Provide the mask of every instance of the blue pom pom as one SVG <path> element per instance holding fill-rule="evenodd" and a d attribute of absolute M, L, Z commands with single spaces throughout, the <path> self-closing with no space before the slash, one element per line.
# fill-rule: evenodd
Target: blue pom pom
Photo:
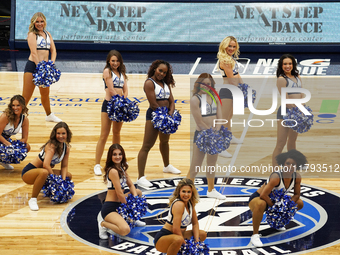
<path fill-rule="evenodd" d="M 248 88 L 250 88 L 250 86 L 248 84 L 244 83 L 243 84 L 239 83 L 238 88 L 241 89 L 242 92 L 244 96 L 244 108 L 248 108 Z M 256 90 L 252 89 L 252 103 L 254 103 L 256 99 Z"/>
<path fill-rule="evenodd" d="M 25 159 L 27 155 L 27 151 L 26 144 L 22 142 L 19 140 L 14 140 L 14 141 L 10 138 L 5 139 L 11 143 L 11 145 L 7 146 L 2 143 L 0 143 L 0 162 L 7 164 L 18 164 Z"/>
<path fill-rule="evenodd" d="M 107 111 L 109 119 L 113 121 L 120 122 L 129 122 L 135 120 L 139 115 L 139 108 L 136 102 L 134 101 L 129 100 L 128 98 L 124 98 L 124 96 L 114 95 L 108 103 L 107 106 Z"/>
<path fill-rule="evenodd" d="M 296 121 L 286 121 L 284 122 L 286 126 L 288 126 L 293 130 L 298 133 L 303 133 L 309 131 L 309 130 L 313 124 L 313 119 L 314 115 L 312 114 L 308 116 L 304 115 L 300 110 L 298 107 L 292 107 L 294 108 L 287 109 L 287 113 L 284 117 L 283 115 L 284 120 L 286 120 L 291 119 Z M 311 113 L 313 112 L 312 111 L 310 107 L 306 106 L 304 107 Z"/>
<path fill-rule="evenodd" d="M 120 207 L 117 210 L 117 211 L 129 225 L 131 229 L 135 227 L 136 221 L 139 220 L 146 214 L 147 210 L 147 204 L 146 199 L 144 195 L 140 197 L 139 196 L 135 196 L 135 197 L 131 194 L 130 193 L 126 199 L 127 203 L 121 203 Z"/>
<path fill-rule="evenodd" d="M 36 86 L 44 88 L 49 87 L 60 79 L 61 74 L 60 70 L 56 68 L 55 64 L 50 60 L 48 61 L 42 61 L 37 64 L 35 72 L 33 74 L 33 81 Z"/>
<path fill-rule="evenodd" d="M 229 148 L 231 140 L 232 140 L 232 133 L 227 127 L 221 126 L 221 128 L 219 132 L 224 139 L 223 148 L 222 146 L 222 151 L 227 150 Z"/>
<path fill-rule="evenodd" d="M 187 244 L 182 244 L 182 245 L 180 249 L 177 254 L 178 255 L 191 255 L 195 254 L 200 255 L 209 255 L 209 253 L 210 249 L 208 245 L 201 241 L 197 242 L 194 239 L 194 237 L 189 238 L 191 239 L 185 239 L 186 243 Z"/>
<path fill-rule="evenodd" d="M 220 153 L 225 150 L 229 148 L 231 137 L 232 139 L 232 133 L 226 127 L 225 129 L 222 125 L 221 130 L 217 131 L 212 128 L 205 130 L 199 131 L 196 141 L 196 145 L 199 149 L 201 151 L 208 154 L 213 155 Z"/>
<path fill-rule="evenodd" d="M 168 108 L 166 107 L 159 107 L 154 111 L 152 113 L 152 121 L 154 128 L 159 130 L 160 131 L 165 134 L 172 134 L 176 132 L 181 122 L 181 118 L 182 118 L 179 112 L 176 109 L 171 117 L 168 113 Z"/>
<path fill-rule="evenodd" d="M 66 180 L 63 180 L 61 176 L 50 174 L 46 180 L 44 185 L 42 188 L 45 197 L 49 197 L 52 202 L 61 203 L 65 203 L 72 198 L 75 193 L 74 190 L 74 183 L 67 177 L 66 176 Z"/>
<path fill-rule="evenodd" d="M 284 189 L 280 189 L 282 190 L 274 190 L 270 193 L 269 197 L 274 203 L 274 205 L 268 208 L 265 213 L 266 213 L 266 220 L 269 225 L 273 228 L 278 229 L 283 227 L 289 223 L 294 217 L 295 214 L 297 210 L 297 204 L 293 201 L 292 200 L 290 196 L 286 195 Z"/>

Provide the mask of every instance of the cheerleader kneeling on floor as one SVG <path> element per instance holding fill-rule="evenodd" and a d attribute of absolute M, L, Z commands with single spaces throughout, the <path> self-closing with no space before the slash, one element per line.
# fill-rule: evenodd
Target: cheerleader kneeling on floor
<path fill-rule="evenodd" d="M 106 162 L 104 180 L 107 184 L 107 188 L 108 188 L 104 204 L 103 205 L 101 211 L 98 216 L 99 237 L 102 239 L 108 239 L 107 231 L 111 230 L 115 233 L 124 236 L 130 233 L 130 226 L 118 212 L 119 207 L 123 204 L 126 204 L 128 195 L 131 194 L 135 197 L 137 196 L 142 197 L 142 192 L 138 189 L 136 189 L 128 174 L 127 173 L 128 165 L 126 161 L 126 157 L 125 152 L 122 146 L 118 144 L 112 144 L 109 149 Z M 137 227 L 141 227 L 147 225 L 143 222 L 138 220 L 134 223 Z M 127 185 L 130 191 L 124 194 L 124 190 Z"/>

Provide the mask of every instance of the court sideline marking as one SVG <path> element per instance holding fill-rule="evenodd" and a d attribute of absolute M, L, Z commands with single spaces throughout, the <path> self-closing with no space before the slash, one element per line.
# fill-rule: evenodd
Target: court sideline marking
<path fill-rule="evenodd" d="M 192 68 L 189 73 L 189 75 L 193 75 L 193 74 L 199 63 L 201 59 L 201 57 L 198 57 L 195 62 Z"/>

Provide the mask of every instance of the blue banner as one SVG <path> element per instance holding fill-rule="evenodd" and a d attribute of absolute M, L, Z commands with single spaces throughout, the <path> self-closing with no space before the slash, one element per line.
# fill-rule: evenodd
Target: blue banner
<path fill-rule="evenodd" d="M 33 14 L 39 11 L 44 13 L 47 19 L 47 29 L 56 41 L 72 41 L 106 43 L 112 42 L 165 43 L 219 43 L 226 35 L 234 35 L 240 43 L 267 43 L 271 44 L 298 43 L 306 44 L 315 43 L 340 43 L 340 3 L 190 3 L 123 2 L 56 1 L 44 1 L 16 0 L 15 40 L 26 40 L 30 20 Z"/>

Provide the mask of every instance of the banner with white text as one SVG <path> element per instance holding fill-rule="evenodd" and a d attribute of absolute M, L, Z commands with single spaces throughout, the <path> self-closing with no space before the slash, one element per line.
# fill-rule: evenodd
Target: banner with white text
<path fill-rule="evenodd" d="M 267 43 L 271 44 L 296 43 L 308 44 L 313 43 L 340 43 L 340 3 L 189 3 L 123 2 L 57 1 L 44 1 L 16 0 L 15 40 L 26 40 L 30 20 L 35 12 L 43 12 L 47 19 L 47 29 L 52 35 L 55 41 L 71 41 L 105 43 L 119 42 L 148 43 L 219 43 L 226 35 L 234 35 L 240 43 Z"/>

